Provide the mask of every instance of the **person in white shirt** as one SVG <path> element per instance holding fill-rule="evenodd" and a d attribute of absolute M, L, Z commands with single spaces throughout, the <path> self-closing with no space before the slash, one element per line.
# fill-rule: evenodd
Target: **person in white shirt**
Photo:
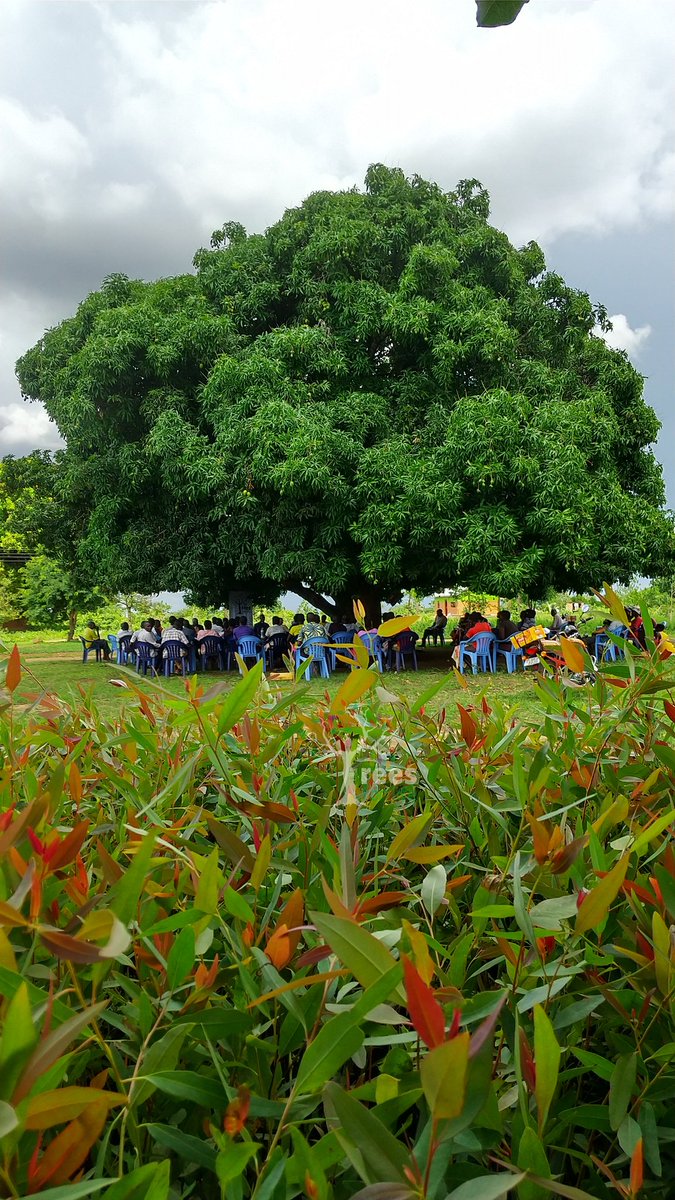
<path fill-rule="evenodd" d="M 152 628 L 152 622 L 148 620 L 141 624 L 140 629 L 136 631 L 131 635 L 130 644 L 131 647 L 138 643 L 146 644 L 150 649 L 151 658 L 156 658 L 158 647 L 158 639 Z"/>
<path fill-rule="evenodd" d="M 561 629 L 564 623 L 562 617 L 556 608 L 552 606 L 551 610 L 552 622 L 550 627 L 552 631 L 557 632 Z"/>

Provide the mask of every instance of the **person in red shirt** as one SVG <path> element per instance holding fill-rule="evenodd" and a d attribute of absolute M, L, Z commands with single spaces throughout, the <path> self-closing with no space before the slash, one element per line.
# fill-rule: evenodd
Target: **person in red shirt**
<path fill-rule="evenodd" d="M 471 650 L 475 650 L 475 644 L 471 644 L 471 639 L 481 633 L 492 633 L 493 631 L 489 623 L 480 612 L 475 612 L 470 614 L 469 619 L 469 626 L 464 636 L 463 640 L 468 643 L 467 649 Z M 459 662 L 459 644 L 453 651 L 453 658 L 457 666 Z"/>

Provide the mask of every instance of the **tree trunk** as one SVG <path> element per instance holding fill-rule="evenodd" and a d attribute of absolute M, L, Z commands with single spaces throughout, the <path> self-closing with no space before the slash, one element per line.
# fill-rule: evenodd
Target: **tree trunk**
<path fill-rule="evenodd" d="M 371 584 L 360 581 L 352 588 L 341 593 L 336 599 L 336 605 L 338 618 L 346 617 L 349 621 L 354 619 L 354 602 L 358 600 L 363 604 L 366 613 L 365 624 L 367 628 L 378 627 L 381 622 L 381 594 L 380 589 Z"/>
<path fill-rule="evenodd" d="M 333 603 L 315 589 L 300 583 L 289 583 L 289 588 L 308 602 L 317 610 L 339 620 L 345 618 L 350 621 L 354 618 L 354 601 L 359 599 L 366 609 L 366 626 L 370 628 L 379 626 L 381 619 L 381 591 L 374 585 L 361 581 L 337 594 Z"/>
<path fill-rule="evenodd" d="M 312 588 L 302 584 L 294 583 L 289 585 L 289 590 L 293 591 L 304 599 L 320 612 L 333 617 L 338 616 L 338 607 L 335 603 L 331 603 L 326 597 Z"/>
<path fill-rule="evenodd" d="M 68 632 L 67 639 L 69 643 L 74 640 L 78 614 L 77 611 L 70 611 L 68 619 Z"/>

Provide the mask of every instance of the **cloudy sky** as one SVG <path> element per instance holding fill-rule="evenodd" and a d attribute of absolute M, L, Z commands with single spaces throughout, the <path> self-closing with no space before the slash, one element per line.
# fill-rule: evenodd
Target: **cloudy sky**
<path fill-rule="evenodd" d="M 625 348 L 646 378 L 646 395 L 664 423 L 657 453 L 664 464 L 671 505 L 675 505 L 675 408 L 673 404 L 675 111 L 672 62 L 675 15 L 674 0 L 532 0 L 512 27 L 490 31 L 476 29 L 473 0 L 94 0 L 3 0 L 0 10 L 0 159 L 2 166 L 0 341 L 0 454 L 59 444 L 57 433 L 40 407 L 23 404 L 13 372 L 15 359 L 114 270 L 147 278 L 188 270 L 194 252 L 225 219 L 238 219 L 251 231 L 261 230 L 312 190 L 360 185 L 367 165 L 376 160 L 427 176 L 449 189 L 462 177 L 479 177 L 492 195 L 493 220 L 518 243 L 534 238 L 544 246 L 549 265 L 606 305 L 614 321 L 612 344 Z"/>

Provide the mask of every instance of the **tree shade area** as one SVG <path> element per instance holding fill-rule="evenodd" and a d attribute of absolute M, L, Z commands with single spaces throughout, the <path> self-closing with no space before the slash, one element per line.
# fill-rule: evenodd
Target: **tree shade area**
<path fill-rule="evenodd" d="M 642 379 L 622 352 L 610 349 L 599 334 L 609 328 L 605 310 L 545 268 L 544 256 L 535 242 L 517 250 L 489 221 L 489 197 L 477 180 L 463 181 L 450 193 L 418 177 L 376 164 L 367 171 L 364 191 L 316 192 L 261 235 L 248 236 L 238 223 L 227 223 L 194 258 L 195 273 L 150 283 L 113 275 L 81 304 L 75 316 L 49 331 L 17 364 L 23 393 L 44 403 L 68 445 L 59 466 L 58 496 L 77 539 L 79 569 L 118 590 L 186 589 L 198 602 L 216 603 L 236 584 L 263 600 L 289 588 L 319 604 L 318 594 L 329 595 L 342 610 L 358 595 L 373 609 L 411 587 L 426 593 L 459 583 L 500 595 L 543 595 L 551 586 L 582 591 L 606 579 L 627 582 L 634 574 L 664 575 L 673 561 L 673 522 L 664 511 L 662 473 L 651 450 L 660 424 L 642 396 Z"/>

